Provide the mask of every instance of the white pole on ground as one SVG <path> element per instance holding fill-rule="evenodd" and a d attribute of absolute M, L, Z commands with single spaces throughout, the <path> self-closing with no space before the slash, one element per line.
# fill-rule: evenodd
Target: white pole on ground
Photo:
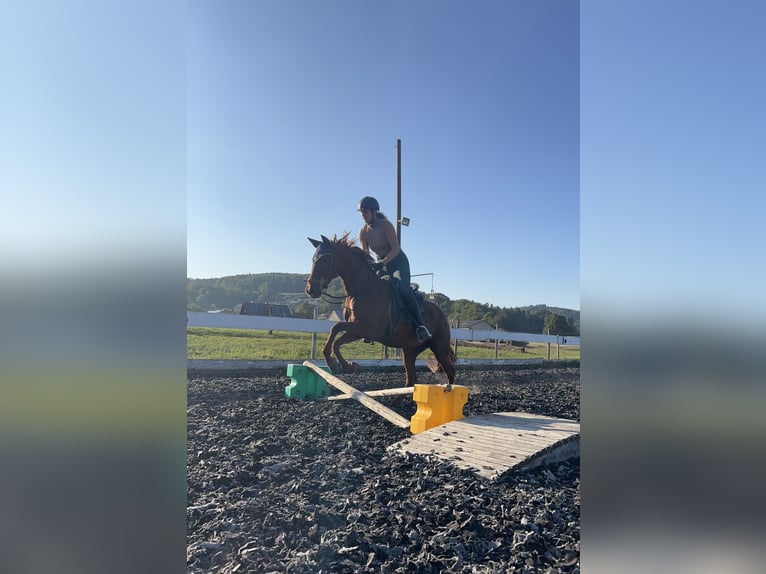
<path fill-rule="evenodd" d="M 304 361 L 303 364 L 311 369 L 320 376 L 327 381 L 327 383 L 349 395 L 390 422 L 402 428 L 410 428 L 410 421 L 399 414 L 380 403 L 365 393 L 356 389 L 333 375 L 325 371 L 310 361 Z"/>

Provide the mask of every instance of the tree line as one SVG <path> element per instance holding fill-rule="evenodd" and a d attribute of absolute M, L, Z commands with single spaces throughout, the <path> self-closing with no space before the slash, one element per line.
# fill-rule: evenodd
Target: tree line
<path fill-rule="evenodd" d="M 288 304 L 294 317 L 314 318 L 315 310 L 318 317 L 342 308 L 341 304 L 326 299 L 310 300 L 304 291 L 306 276 L 301 274 L 279 273 L 239 275 L 208 279 L 187 279 L 187 310 L 198 311 L 233 309 L 238 305 L 250 301 L 266 303 Z M 432 301 L 437 304 L 451 321 L 462 321 L 483 320 L 501 330 L 515 332 L 554 334 L 578 336 L 580 331 L 580 311 L 548 306 L 543 304 L 530 306 L 505 308 L 464 299 L 452 300 L 442 293 L 434 293 Z M 340 282 L 336 279 L 329 285 L 328 292 L 339 297 L 343 292 Z"/>

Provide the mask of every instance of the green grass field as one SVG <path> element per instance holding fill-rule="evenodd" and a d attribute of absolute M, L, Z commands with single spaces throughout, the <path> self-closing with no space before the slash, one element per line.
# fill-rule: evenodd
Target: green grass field
<path fill-rule="evenodd" d="M 187 359 L 228 360 L 305 360 L 311 357 L 312 335 L 307 333 L 206 328 L 202 327 L 188 327 L 187 332 Z M 497 359 L 548 359 L 548 349 L 546 343 L 530 343 L 524 352 L 519 348 L 501 344 L 498 351 Z M 344 346 L 342 352 L 347 359 L 384 359 L 384 350 L 382 345 L 378 343 L 369 344 L 359 341 Z M 495 359 L 495 343 L 485 344 L 470 342 L 458 342 L 457 355 L 459 359 Z M 572 360 L 580 358 L 580 346 L 562 346 L 558 348 L 553 343 L 550 348 L 550 359 Z M 316 356 L 320 357 L 327 334 L 317 334 Z M 424 352 L 420 358 L 428 357 L 431 352 Z M 393 350 L 389 350 L 389 357 L 393 357 Z"/>

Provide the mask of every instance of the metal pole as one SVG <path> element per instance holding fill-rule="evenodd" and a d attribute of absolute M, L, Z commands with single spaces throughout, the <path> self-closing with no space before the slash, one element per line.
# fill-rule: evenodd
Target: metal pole
<path fill-rule="evenodd" d="M 401 139 L 397 139 L 396 147 L 397 153 L 396 176 L 396 203 L 397 207 L 396 216 L 397 228 L 396 226 L 397 238 L 400 248 L 401 246 Z"/>

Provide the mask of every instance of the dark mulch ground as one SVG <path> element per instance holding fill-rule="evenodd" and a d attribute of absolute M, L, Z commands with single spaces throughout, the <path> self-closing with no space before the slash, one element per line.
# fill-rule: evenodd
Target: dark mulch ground
<path fill-rule="evenodd" d="M 509 473 L 492 482 L 441 461 L 388 453 L 385 448 L 409 435 L 355 401 L 295 401 L 284 397 L 284 387 L 290 383 L 284 372 L 242 375 L 190 374 L 188 382 L 188 451 L 187 568 L 189 573 L 284 572 L 579 572 L 580 493 L 579 460 L 523 473 Z M 470 387 L 465 416 L 507 411 L 519 411 L 579 420 L 579 367 L 551 368 L 502 367 L 478 370 L 460 369 L 457 382 Z M 362 391 L 402 386 L 402 368 L 345 375 L 341 378 Z M 409 419 L 416 410 L 410 397 L 381 397 L 380 401 Z M 442 383 L 442 378 L 424 371 L 418 374 L 422 383 Z"/>

